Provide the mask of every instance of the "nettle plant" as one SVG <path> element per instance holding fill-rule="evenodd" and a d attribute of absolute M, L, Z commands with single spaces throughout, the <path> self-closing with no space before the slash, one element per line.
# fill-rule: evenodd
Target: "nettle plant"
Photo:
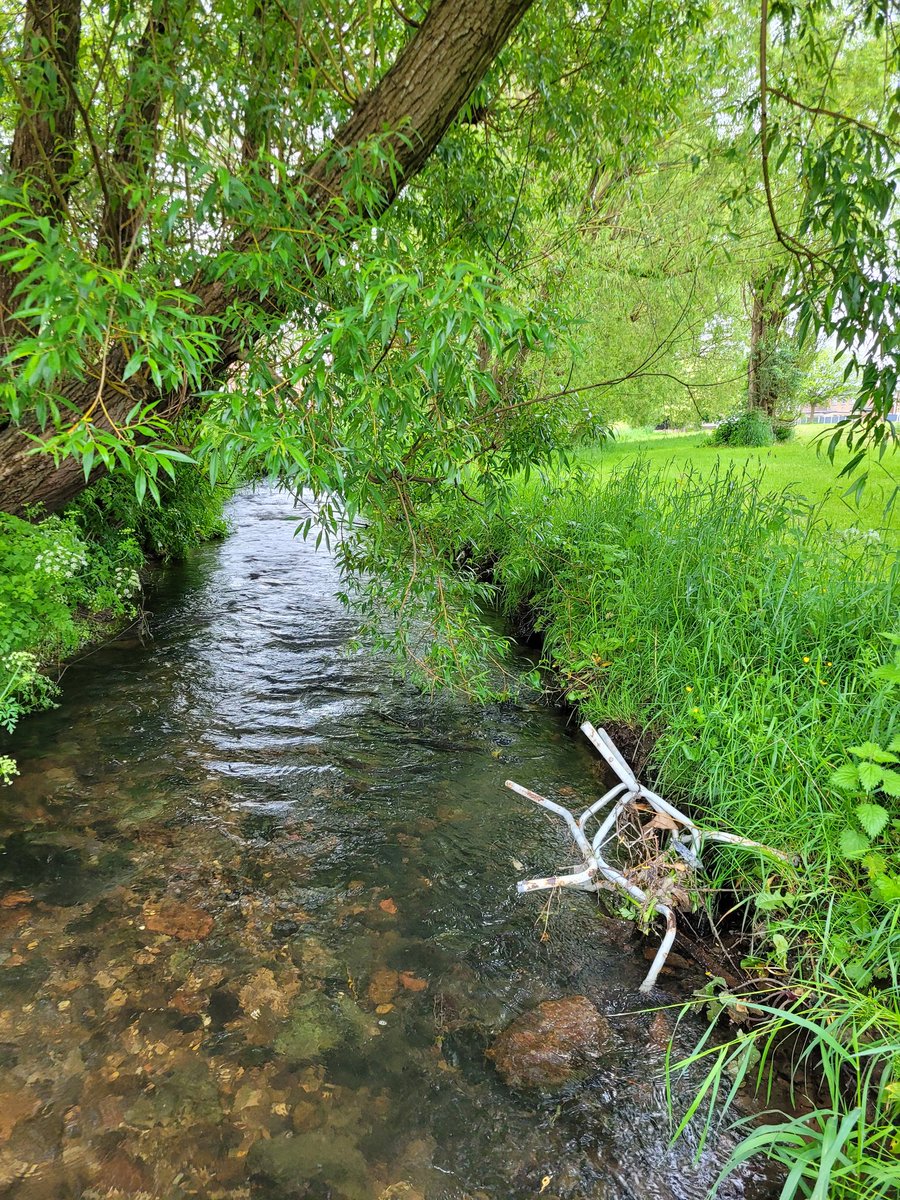
<path fill-rule="evenodd" d="M 848 748 L 848 753 L 854 757 L 832 773 L 830 781 L 833 787 L 857 799 L 849 822 L 840 835 L 840 851 L 847 860 L 860 862 L 868 874 L 873 892 L 884 903 L 900 902 L 900 757 L 900 734 L 895 734 L 885 743 L 873 739 Z M 900 684 L 900 634 L 888 633 L 883 636 L 894 646 L 892 659 L 876 669 L 872 674 L 890 696 Z"/>
<path fill-rule="evenodd" d="M 847 749 L 856 761 L 847 761 L 830 776 L 832 785 L 843 791 L 860 797 L 853 810 L 853 818 L 840 835 L 840 849 L 846 859 L 860 862 L 868 873 L 873 890 L 880 899 L 887 903 L 900 901 L 900 806 L 896 802 L 900 796 L 900 770 L 895 769 L 900 762 L 900 735 L 896 735 L 885 747 L 872 740 Z"/>

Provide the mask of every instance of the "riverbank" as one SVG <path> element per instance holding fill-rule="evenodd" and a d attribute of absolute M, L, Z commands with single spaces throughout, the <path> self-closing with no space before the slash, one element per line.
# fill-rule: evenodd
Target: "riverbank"
<path fill-rule="evenodd" d="M 141 573 L 148 562 L 182 557 L 192 547 L 226 532 L 221 512 L 228 492 L 211 487 L 203 477 L 179 464 L 173 479 L 163 486 L 164 505 L 140 504 L 128 478 L 106 478 L 89 489 L 61 514 L 28 521 L 0 512 L 0 728 L 10 735 L 23 715 L 52 706 L 59 694 L 58 681 L 68 659 L 82 649 L 102 643 L 120 632 L 140 614 Z M 10 782 L 16 769 L 13 757 L 0 754 L 0 785 Z"/>
<path fill-rule="evenodd" d="M 651 472 L 643 459 L 596 479 L 581 477 L 521 485 L 510 506 L 495 514 L 469 504 L 441 523 L 463 537 L 474 562 L 488 563 L 506 614 L 527 613 L 543 640 L 543 660 L 565 695 L 595 725 L 610 721 L 642 735 L 647 757 L 641 764 L 661 793 L 689 807 L 698 819 L 772 846 L 796 858 L 796 868 L 783 870 L 720 851 L 708 887 L 745 931 L 743 971 L 759 992 L 750 1005 L 765 1030 L 774 994 L 812 1026 L 822 1066 L 829 1024 L 844 1021 L 851 1062 L 842 1064 L 832 1096 L 823 1098 L 822 1148 L 830 1120 L 838 1123 L 855 1171 L 872 1168 L 897 1187 L 889 1137 L 876 1132 L 898 1093 L 891 1063 L 900 1049 L 900 1015 L 896 993 L 900 955 L 900 852 L 897 841 L 898 723 L 894 653 L 900 584 L 897 554 L 884 541 L 857 530 L 836 531 L 817 507 L 790 493 L 771 493 L 757 477 L 733 470 Z M 796 1129 L 782 1122 L 765 1151 L 796 1161 Z M 859 1085 L 849 1101 L 840 1078 L 848 1067 Z M 859 1195 L 833 1177 L 829 1197 Z M 743 1055 L 754 1039 L 752 1026 L 736 1051 Z M 726 1067 L 717 1048 L 711 1061 L 721 1077 Z M 819 1169 L 811 1150 L 809 1172 Z"/>

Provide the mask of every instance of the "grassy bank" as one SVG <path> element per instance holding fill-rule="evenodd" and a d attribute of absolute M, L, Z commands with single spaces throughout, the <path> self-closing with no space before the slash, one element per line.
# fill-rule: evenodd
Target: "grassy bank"
<path fill-rule="evenodd" d="M 813 1036 L 807 1054 L 825 1088 L 802 1128 L 786 1119 L 775 1122 L 762 1149 L 798 1169 L 789 1195 L 892 1196 L 900 1182 L 891 1116 L 900 1097 L 900 1009 L 900 851 L 898 670 L 894 663 L 900 584 L 899 558 L 885 540 L 836 529 L 827 505 L 771 488 L 772 470 L 750 474 L 715 463 L 653 470 L 646 457 L 627 462 L 621 447 L 618 470 L 606 451 L 593 478 L 521 486 L 511 508 L 491 516 L 470 505 L 460 518 L 476 561 L 491 561 L 501 601 L 509 613 L 529 609 L 543 637 L 544 659 L 572 701 L 596 724 L 614 722 L 653 735 L 647 770 L 663 794 L 688 805 L 702 821 L 761 841 L 796 856 L 796 868 L 778 869 L 723 850 L 713 861 L 712 887 L 728 888 L 731 919 L 744 919 L 747 976 L 764 981 L 756 999 L 722 997 L 723 1008 L 757 1023 L 725 1050 L 703 1047 L 713 1066 L 709 1095 L 730 1090 L 733 1075 L 761 1070 L 758 1058 L 792 1022 Z"/>

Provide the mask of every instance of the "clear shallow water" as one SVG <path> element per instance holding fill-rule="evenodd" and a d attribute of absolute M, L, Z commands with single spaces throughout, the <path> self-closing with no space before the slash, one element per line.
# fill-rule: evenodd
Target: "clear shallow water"
<path fill-rule="evenodd" d="M 329 556 L 292 537 L 298 520 L 286 496 L 261 491 L 235 499 L 231 538 L 162 573 L 150 600 L 152 641 L 118 640 L 68 669 L 61 708 L 25 722 L 15 741 L 22 777 L 0 794 L 0 1195 L 22 1200 L 110 1197 L 348 1200 L 523 1200 L 541 1193 L 550 1200 L 691 1200 L 705 1195 L 728 1148 L 723 1140 L 695 1163 L 691 1139 L 669 1148 L 661 1070 L 668 1027 L 638 998 L 644 943 L 601 918 L 587 897 L 565 897 L 543 929 L 539 898 L 516 898 L 515 879 L 565 866 L 569 852 L 558 830 L 501 786 L 507 776 L 577 803 L 596 795 L 604 779 L 597 761 L 554 713 L 539 705 L 475 708 L 447 697 L 431 702 L 394 680 L 378 660 L 346 651 L 353 624 L 333 596 L 337 573 Z M 612 1021 L 615 1043 L 592 1076 L 551 1096 L 522 1095 L 504 1087 L 483 1051 L 510 1019 L 542 1000 L 586 993 Z M 770 1183 L 751 1177 L 722 1186 L 722 1198 L 776 1195 Z M 654 1003 L 677 1000 L 691 984 L 670 979 Z"/>

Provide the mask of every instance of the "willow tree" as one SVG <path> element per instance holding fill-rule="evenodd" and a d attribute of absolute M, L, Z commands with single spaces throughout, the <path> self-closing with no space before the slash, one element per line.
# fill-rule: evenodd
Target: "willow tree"
<path fill-rule="evenodd" d="M 896 424 L 886 419 L 895 405 L 900 377 L 900 211 L 898 205 L 900 126 L 900 39 L 897 34 L 898 6 L 890 0 L 865 0 L 845 6 L 821 1 L 808 5 L 762 0 L 759 15 L 752 114 L 759 167 L 759 188 L 777 248 L 779 264 L 758 289 L 762 322 L 784 329 L 784 312 L 792 312 L 791 332 L 801 346 L 815 333 L 837 345 L 846 357 L 848 375 L 856 373 L 861 381 L 854 412 L 833 435 L 832 453 L 843 436 L 855 450 L 843 472 L 858 468 L 867 443 L 874 442 L 882 450 L 898 441 Z"/>
<path fill-rule="evenodd" d="M 434 0 L 430 5 L 392 0 L 228 0 L 211 8 L 194 0 L 25 0 L 2 0 L 0 130 L 6 149 L 0 188 L 0 509 L 56 508 L 103 469 L 129 473 L 139 495 L 151 492 L 188 450 L 218 472 L 248 454 L 271 473 L 340 498 L 352 512 L 392 499 L 402 515 L 415 487 L 458 486 L 474 472 L 482 489 L 546 454 L 544 414 L 563 392 L 509 397 L 496 387 L 505 361 L 553 347 L 556 295 L 508 286 L 515 255 L 533 227 L 529 205 L 570 207 L 619 147 L 638 163 L 659 122 L 677 117 L 678 77 L 691 72 L 709 50 L 710 11 L 704 3 L 549 0 Z M 798 319 L 859 348 L 878 342 L 863 377 L 862 407 L 888 408 L 897 379 L 894 109 L 857 117 L 821 102 L 816 74 L 839 24 L 880 42 L 890 88 L 896 78 L 893 7 L 887 0 L 848 6 L 819 1 L 756 11 L 739 4 L 727 10 L 744 32 L 756 27 L 760 52 L 748 102 L 759 132 L 745 153 L 760 167 L 773 236 L 796 264 Z M 779 161 L 793 162 L 802 200 L 785 209 L 772 182 Z M 204 439 L 197 445 L 197 414 L 205 414 Z"/>
<path fill-rule="evenodd" d="M 0 508 L 17 511 L 36 501 L 53 508 L 75 494 L 96 467 L 120 466 L 149 485 L 175 454 L 172 419 L 218 385 L 275 329 L 308 318 L 316 284 L 423 166 L 529 7 L 530 0 L 435 0 L 420 21 L 390 4 L 283 4 L 270 0 L 205 7 L 190 0 L 82 4 L 80 0 L 28 0 L 22 19 L 6 24 L 4 117 L 10 149 L 0 191 L 3 212 L 0 284 L 6 420 L 0 436 Z"/>

